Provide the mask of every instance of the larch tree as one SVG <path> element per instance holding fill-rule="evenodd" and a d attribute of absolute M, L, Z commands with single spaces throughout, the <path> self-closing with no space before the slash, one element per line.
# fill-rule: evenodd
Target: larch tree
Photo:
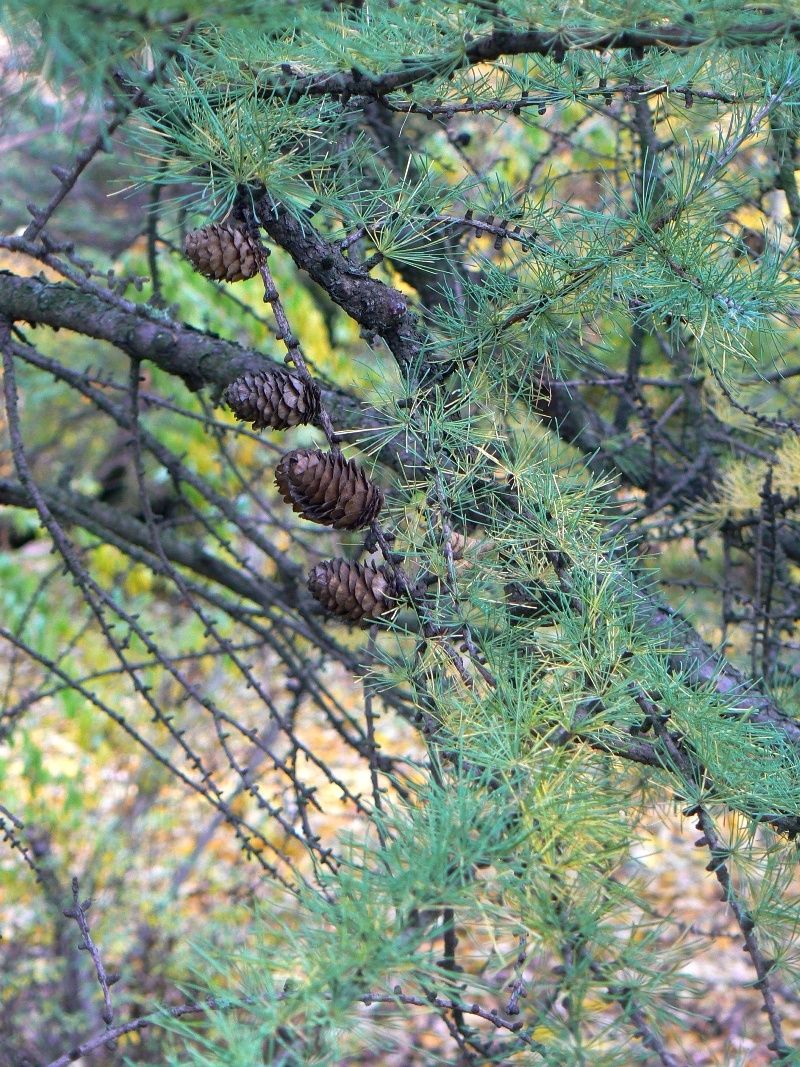
<path fill-rule="evenodd" d="M 34 1036 L 20 976 L 26 949 L 12 936 L 0 953 L 12 981 L 3 1011 L 4 1065 L 138 1062 L 250 1067 L 255 1064 L 696 1064 L 691 1027 L 716 1009 L 696 956 L 715 949 L 715 921 L 740 948 L 750 1000 L 749 1053 L 729 1044 L 714 1063 L 800 1063 L 800 909 L 795 878 L 800 811 L 800 371 L 797 147 L 800 134 L 800 19 L 795 0 L 753 6 L 727 0 L 465 0 L 128 2 L 5 0 L 3 155 L 21 145 L 11 116 L 78 115 L 78 145 L 38 161 L 52 172 L 23 217 L 14 199 L 4 206 L 0 311 L 4 398 L 0 468 L 3 682 L 0 712 L 0 820 L 8 851 L 57 916 L 51 955 L 61 1009 L 40 1000 Z M 230 883 L 245 885 L 246 915 L 224 939 L 198 926 L 199 951 L 168 992 L 116 983 L 81 896 L 102 892 L 99 851 L 128 851 L 131 873 L 155 780 L 184 812 L 188 855 L 172 869 L 173 903 L 215 834 L 240 849 Z M 132 798 L 85 812 L 55 811 L 46 837 L 12 803 L 11 777 L 45 773 L 29 753 L 40 709 L 60 696 L 90 738 L 103 729 L 139 763 Z M 653 891 L 675 851 L 700 852 L 718 907 L 700 924 Z"/>

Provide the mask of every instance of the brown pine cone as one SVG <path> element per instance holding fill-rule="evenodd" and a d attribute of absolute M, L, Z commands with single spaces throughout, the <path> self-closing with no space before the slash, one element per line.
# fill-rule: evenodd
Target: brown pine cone
<path fill-rule="evenodd" d="M 184 243 L 184 252 L 196 271 L 207 277 L 220 281 L 233 282 L 253 277 L 258 270 L 254 245 L 246 231 L 242 228 L 225 224 L 211 224 L 187 233 Z"/>
<path fill-rule="evenodd" d="M 308 589 L 328 612 L 355 622 L 364 619 L 377 619 L 392 608 L 397 598 L 397 590 L 394 582 L 387 570 L 372 563 L 364 565 L 341 558 L 317 563 L 308 574 Z"/>
<path fill-rule="evenodd" d="M 383 505 L 383 492 L 364 473 L 354 461 L 345 459 L 340 453 L 329 453 L 316 449 L 296 449 L 285 454 L 277 465 L 275 480 L 285 502 L 291 505 L 294 511 L 310 521 L 340 529 L 356 529 L 369 525 L 375 518 Z"/>
<path fill-rule="evenodd" d="M 286 429 L 293 426 L 314 422 L 320 411 L 320 396 L 316 386 L 308 383 L 298 375 L 275 364 L 259 372 L 247 372 L 228 385 L 224 393 L 224 398 L 238 419 L 252 423 L 252 429 L 258 430 L 268 427 L 275 429 Z"/>

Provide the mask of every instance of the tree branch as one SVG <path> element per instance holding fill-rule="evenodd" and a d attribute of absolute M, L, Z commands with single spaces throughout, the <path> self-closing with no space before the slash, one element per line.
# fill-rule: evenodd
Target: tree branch
<path fill-rule="evenodd" d="M 356 68 L 303 75 L 288 62 L 282 66 L 283 82 L 259 80 L 267 91 L 282 90 L 292 101 L 307 95 L 380 98 L 392 92 L 410 88 L 421 82 L 447 76 L 451 72 L 506 56 L 539 55 L 561 59 L 569 51 L 638 50 L 652 48 L 662 51 L 681 51 L 723 40 L 728 48 L 774 44 L 784 38 L 800 38 L 800 19 L 761 19 L 734 24 L 723 28 L 705 27 L 692 22 L 603 31 L 590 27 L 564 27 L 556 29 L 498 30 L 466 42 L 462 49 L 423 56 L 405 57 L 397 69 L 374 75 Z"/>

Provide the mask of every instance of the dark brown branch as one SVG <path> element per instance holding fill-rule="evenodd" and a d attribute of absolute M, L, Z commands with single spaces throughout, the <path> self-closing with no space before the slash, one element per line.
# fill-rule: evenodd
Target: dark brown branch
<path fill-rule="evenodd" d="M 198 1014 L 211 1010 L 222 1010 L 229 1007 L 234 1008 L 242 1006 L 237 1003 L 231 1004 L 222 1000 L 209 999 L 203 1002 L 186 1004 L 164 1009 L 137 1018 L 92 1036 L 50 1062 L 46 1067 L 65 1067 L 97 1050 L 110 1041 L 114 1041 L 128 1034 L 137 1033 L 154 1025 L 167 1018 L 178 1019 L 187 1015 Z"/>
<path fill-rule="evenodd" d="M 257 351 L 170 320 L 166 316 L 142 318 L 118 307 L 112 307 L 97 297 L 65 283 L 50 283 L 41 278 L 22 277 L 0 270 L 0 314 L 15 320 L 67 329 L 111 344 L 135 358 L 152 362 L 168 373 L 175 375 L 194 391 L 208 386 L 217 395 L 234 379 L 245 372 L 263 369 L 267 357 Z M 386 431 L 386 417 L 343 391 L 321 386 L 323 400 L 341 430 Z M 381 458 L 395 465 L 402 463 L 413 465 L 414 460 L 397 441 L 381 452 Z"/>
<path fill-rule="evenodd" d="M 558 29 L 498 30 L 466 42 L 462 50 L 405 58 L 397 69 L 374 75 L 358 69 L 301 74 L 288 63 L 282 66 L 282 80 L 259 78 L 268 91 L 283 90 L 290 99 L 298 99 L 304 95 L 329 95 L 347 98 L 357 96 L 378 98 L 477 64 L 494 61 L 504 56 L 539 55 L 561 58 L 569 51 L 639 50 L 653 48 L 662 51 L 679 51 L 709 44 L 724 37 L 726 47 L 770 45 L 784 38 L 800 38 L 800 21 L 796 19 L 762 19 L 730 25 L 722 31 L 693 22 L 601 32 L 591 27 L 565 27 Z"/>
<path fill-rule="evenodd" d="M 296 264 L 324 289 L 328 296 L 364 328 L 381 336 L 392 352 L 399 365 L 408 372 L 418 364 L 423 351 L 425 338 L 418 328 L 405 298 L 395 289 L 372 277 L 346 258 L 337 244 L 327 241 L 307 222 L 301 222 L 286 209 L 267 195 L 263 197 L 258 209 L 258 218 L 270 238 L 289 253 Z"/>
<path fill-rule="evenodd" d="M 648 99 L 671 94 L 684 95 L 689 93 L 694 97 L 720 103 L 731 104 L 737 99 L 727 94 L 712 90 L 697 89 L 692 86 L 685 85 L 626 83 L 576 90 L 567 94 L 549 92 L 545 95 L 532 96 L 524 93 L 518 97 L 503 96 L 488 100 L 404 101 L 383 98 L 380 103 L 389 111 L 401 114 L 420 114 L 427 118 L 439 116 L 450 118 L 458 114 L 472 115 L 505 111 L 517 114 L 526 109 L 550 107 L 563 100 L 590 100 L 595 97 L 609 98 L 613 94 L 622 95 L 626 100 L 630 97 Z"/>

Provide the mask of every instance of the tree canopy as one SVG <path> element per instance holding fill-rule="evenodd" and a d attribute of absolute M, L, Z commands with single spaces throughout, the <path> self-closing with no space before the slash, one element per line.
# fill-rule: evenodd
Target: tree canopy
<path fill-rule="evenodd" d="M 0 824 L 7 846 L 0 870 L 15 903 L 0 954 L 11 979 L 1 1006 L 10 1064 L 166 1063 L 229 1067 L 344 1063 L 589 1064 L 800 1063 L 797 834 L 800 829 L 800 415 L 798 411 L 800 22 L 794 1 L 764 6 L 709 0 L 290 2 L 73 4 L 9 0 L 4 8 L 0 318 L 4 397 L 0 462 Z M 696 1039 L 724 996 L 699 962 L 722 938 L 736 947 L 750 1004 L 745 1045 L 721 1022 L 710 1059 L 697 1058 Z M 692 875 L 717 893 L 700 918 L 663 893 L 673 854 L 694 849 Z M 50 924 L 39 968 L 34 921 Z M 82 897 L 107 894 L 102 920 Z"/>

